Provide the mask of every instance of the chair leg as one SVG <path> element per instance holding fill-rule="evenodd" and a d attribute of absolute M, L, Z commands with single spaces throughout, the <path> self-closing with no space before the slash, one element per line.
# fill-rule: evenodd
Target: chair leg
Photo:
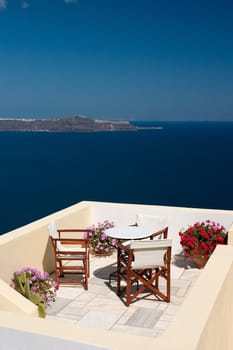
<path fill-rule="evenodd" d="M 120 275 L 121 271 L 120 264 L 120 251 L 118 247 L 117 254 L 117 295 L 120 296 L 121 292 L 121 279 Z"/>
<path fill-rule="evenodd" d="M 89 270 L 89 262 L 88 260 L 83 262 L 84 264 L 84 289 L 87 290 L 88 290 L 88 286 Z"/>
<path fill-rule="evenodd" d="M 59 261 L 59 275 L 60 277 L 64 277 L 64 273 L 62 267 L 62 261 Z"/>
<path fill-rule="evenodd" d="M 167 281 L 167 302 L 170 302 L 170 270 L 167 275 L 167 279 L 166 277 Z"/>
<path fill-rule="evenodd" d="M 57 289 L 59 289 L 60 282 L 59 277 L 59 269 L 58 271 L 56 267 L 55 274 L 55 281 L 57 285 Z"/>
<path fill-rule="evenodd" d="M 129 305 L 131 301 L 131 277 L 129 271 L 127 273 L 127 279 L 126 294 L 126 306 L 130 306 Z"/>
<path fill-rule="evenodd" d="M 90 276 L 90 263 L 89 256 L 89 252 L 88 250 L 87 257 L 87 278 L 91 277 Z"/>

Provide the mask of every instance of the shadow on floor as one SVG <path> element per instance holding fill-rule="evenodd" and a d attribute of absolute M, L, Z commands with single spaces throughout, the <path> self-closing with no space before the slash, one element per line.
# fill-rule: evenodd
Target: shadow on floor
<path fill-rule="evenodd" d="M 173 258 L 172 264 L 173 264 L 178 267 L 186 269 L 196 268 L 197 267 L 194 261 L 188 257 L 188 256 L 183 253 L 182 253 L 175 255 Z"/>
<path fill-rule="evenodd" d="M 116 263 L 112 263 L 112 264 L 105 266 L 95 270 L 93 273 L 93 275 L 97 278 L 103 279 L 109 281 L 109 276 L 115 272 L 116 272 L 117 267 Z"/>

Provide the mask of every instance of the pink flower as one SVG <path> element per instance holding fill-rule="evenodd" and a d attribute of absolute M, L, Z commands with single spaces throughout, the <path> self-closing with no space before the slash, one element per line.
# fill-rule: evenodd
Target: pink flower
<path fill-rule="evenodd" d="M 104 241 L 107 237 L 107 236 L 104 232 L 101 236 L 101 240 Z"/>

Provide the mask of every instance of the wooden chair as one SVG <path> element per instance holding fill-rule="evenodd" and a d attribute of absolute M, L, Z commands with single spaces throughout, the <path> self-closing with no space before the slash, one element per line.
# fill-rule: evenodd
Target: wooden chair
<path fill-rule="evenodd" d="M 156 295 L 160 299 L 170 303 L 170 270 L 172 239 L 157 239 L 155 240 L 132 240 L 129 247 L 125 246 L 120 242 L 118 242 L 117 271 L 117 292 L 120 297 L 124 298 L 124 301 L 127 306 L 135 300 L 139 295 L 148 290 Z M 166 281 L 166 293 L 162 292 L 159 288 L 159 277 L 164 277 Z M 120 283 L 124 281 L 124 286 Z"/>
<path fill-rule="evenodd" d="M 82 284 L 85 290 L 89 289 L 88 288 L 89 266 L 89 248 L 88 239 L 80 238 L 62 238 L 62 233 L 75 232 L 80 233 L 84 233 L 88 231 L 87 229 L 57 229 L 54 220 L 49 224 L 48 228 L 54 251 L 55 263 L 55 279 L 59 288 L 59 284 Z M 77 274 L 79 278 L 75 279 L 71 279 L 65 278 L 65 274 Z"/>

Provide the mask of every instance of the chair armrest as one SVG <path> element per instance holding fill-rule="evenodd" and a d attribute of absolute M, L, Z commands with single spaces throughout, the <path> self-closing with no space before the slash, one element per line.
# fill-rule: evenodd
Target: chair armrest
<path fill-rule="evenodd" d="M 67 245 L 65 244 L 70 245 L 88 245 L 88 239 L 74 238 L 75 239 L 69 238 L 52 238 L 52 241 L 57 245 L 58 241 L 59 242 L 62 244 Z"/>
<path fill-rule="evenodd" d="M 129 254 L 130 250 L 127 246 L 123 245 L 121 241 L 118 241 L 117 245 L 117 249 L 118 248 L 122 250 L 127 254 Z"/>
<path fill-rule="evenodd" d="M 58 233 L 67 232 L 91 232 L 91 230 L 89 229 L 57 229 Z"/>
<path fill-rule="evenodd" d="M 84 236 L 79 234 L 77 238 L 71 237 L 73 238 L 68 238 L 69 234 L 68 236 L 67 233 L 88 233 L 91 231 L 88 229 L 57 229 L 58 234 L 60 239 L 62 243 L 66 244 L 70 244 L 69 243 L 67 240 L 69 239 L 71 241 L 70 245 L 71 243 L 72 245 L 72 240 L 83 239 L 83 238 L 79 236 Z M 64 236 L 63 234 L 64 232 Z M 75 236 L 74 234 L 73 236 Z"/>
<path fill-rule="evenodd" d="M 151 235 L 150 234 L 150 239 L 153 240 L 153 238 L 158 236 L 163 235 L 163 238 L 166 239 L 167 239 L 168 233 L 168 227 L 167 227 L 163 229 L 154 233 Z"/>
<path fill-rule="evenodd" d="M 63 244 L 86 244 L 88 241 L 88 239 L 74 238 L 62 238 L 60 239 L 56 239 L 56 240 L 61 242 Z"/>

